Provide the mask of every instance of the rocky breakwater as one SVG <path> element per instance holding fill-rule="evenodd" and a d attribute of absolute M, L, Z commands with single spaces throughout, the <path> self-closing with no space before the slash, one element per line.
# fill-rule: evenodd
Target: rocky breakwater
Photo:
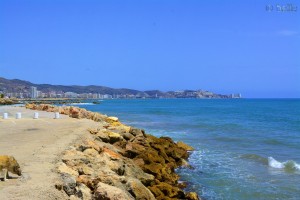
<path fill-rule="evenodd" d="M 77 118 L 87 118 L 99 122 L 99 126 L 89 130 L 87 135 L 64 152 L 61 158 L 57 164 L 57 171 L 61 176 L 61 180 L 55 184 L 56 188 L 68 194 L 71 199 L 113 199 L 111 200 L 128 199 L 148 200 L 157 199 L 183 199 L 194 200 L 199 199 L 198 195 L 194 192 L 183 192 L 184 185 L 178 182 L 179 176 L 175 173 L 175 169 L 181 166 L 188 166 L 187 159 L 189 155 L 187 152 L 194 149 L 182 142 L 175 143 L 171 138 L 165 137 L 158 138 L 148 134 L 143 130 L 128 126 L 123 124 L 115 117 L 109 117 L 96 113 L 91 112 L 84 109 L 72 107 L 57 107 L 49 105 L 37 105 L 29 104 L 25 107 L 32 109 L 59 112 Z"/>
<path fill-rule="evenodd" d="M 0 98 L 0 105 L 10 105 L 19 103 L 19 101 L 17 99 L 13 98 Z"/>

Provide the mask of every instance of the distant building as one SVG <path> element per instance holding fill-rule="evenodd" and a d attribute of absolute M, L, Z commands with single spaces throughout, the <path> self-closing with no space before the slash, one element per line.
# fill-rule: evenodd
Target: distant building
<path fill-rule="evenodd" d="M 37 98 L 37 87 L 33 87 L 32 85 L 30 94 L 31 96 L 29 97 L 33 98 Z"/>
<path fill-rule="evenodd" d="M 232 93 L 231 98 L 242 98 L 242 97 L 241 93 L 237 94 L 233 94 Z"/>
<path fill-rule="evenodd" d="M 106 94 L 102 96 L 104 97 L 102 98 L 107 99 L 112 99 L 112 95 Z"/>
<path fill-rule="evenodd" d="M 77 98 L 78 96 L 78 94 L 73 92 L 67 92 L 64 94 L 66 98 Z"/>

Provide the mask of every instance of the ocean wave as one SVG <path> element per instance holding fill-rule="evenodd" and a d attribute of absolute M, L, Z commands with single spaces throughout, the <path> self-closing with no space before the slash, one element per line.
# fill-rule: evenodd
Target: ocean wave
<path fill-rule="evenodd" d="M 283 145 L 285 144 L 281 141 L 274 139 L 266 139 L 268 140 L 264 140 L 264 143 L 272 145 Z"/>
<path fill-rule="evenodd" d="M 282 169 L 289 171 L 291 171 L 300 170 L 300 164 L 299 164 L 292 160 L 289 160 L 284 162 L 280 162 L 276 160 L 272 157 L 268 157 L 268 166 L 273 167 L 271 168 Z"/>
<path fill-rule="evenodd" d="M 276 160 L 272 157 L 270 157 L 266 158 L 259 155 L 253 154 L 245 154 L 240 156 L 240 158 L 244 159 L 253 160 L 253 161 L 261 163 L 272 168 L 278 169 L 282 169 L 288 172 L 291 172 L 300 171 L 300 164 L 299 164 L 292 160 L 284 161 L 285 162 L 280 162 Z"/>
<path fill-rule="evenodd" d="M 240 158 L 246 159 L 253 160 L 260 163 L 267 165 L 268 165 L 268 159 L 259 155 L 253 154 L 243 154 L 245 155 L 241 155 Z"/>

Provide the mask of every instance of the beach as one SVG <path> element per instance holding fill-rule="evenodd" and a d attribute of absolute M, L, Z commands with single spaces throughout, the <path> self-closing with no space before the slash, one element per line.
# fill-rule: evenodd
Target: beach
<path fill-rule="evenodd" d="M 0 119 L 1 133 L 0 149 L 1 155 L 13 155 L 21 165 L 22 173 L 21 177 L 11 174 L 13 178 L 5 182 L 0 182 L 0 195 L 2 199 L 100 199 L 104 198 L 117 199 L 166 199 L 171 197 L 177 199 L 198 199 L 197 193 L 186 193 L 182 190 L 184 186 L 179 184 L 179 176 L 175 174 L 175 168 L 189 164 L 184 160 L 188 158 L 187 150 L 191 147 L 185 146 L 181 143 L 176 144 L 169 138 L 158 138 L 145 134 L 143 130 L 130 127 L 119 122 L 117 117 L 110 117 L 78 108 L 70 107 L 61 108 L 48 105 L 29 105 L 28 109 L 18 106 L 0 106 L 0 113 L 8 112 L 9 119 Z M 54 119 L 54 111 L 59 111 L 61 114 L 59 119 Z M 17 111 L 22 113 L 22 119 L 14 118 Z M 36 111 L 40 114 L 38 119 L 32 119 Z"/>
<path fill-rule="evenodd" d="M 79 120 L 61 114 L 60 119 L 54 119 L 54 113 L 39 111 L 39 119 L 33 119 L 35 111 L 27 109 L 23 107 L 5 106 L 0 106 L 0 113 L 6 112 L 10 115 L 8 119 L 0 119 L 0 125 L 1 129 L 0 134 L 0 151 L 2 155 L 11 155 L 15 157 L 22 168 L 23 174 L 20 178 L 15 179 L 11 179 L 5 182 L 0 182 L 0 193 L 1 199 L 68 199 L 68 196 L 63 193 L 56 190 L 52 183 L 53 183 L 59 178 L 57 173 L 54 172 L 56 161 L 61 153 L 75 141 L 82 137 L 87 133 L 87 129 L 97 125 L 95 121 L 85 119 Z M 15 119 L 16 111 L 22 113 L 22 119 Z M 14 177 L 18 176 L 10 174 Z"/>

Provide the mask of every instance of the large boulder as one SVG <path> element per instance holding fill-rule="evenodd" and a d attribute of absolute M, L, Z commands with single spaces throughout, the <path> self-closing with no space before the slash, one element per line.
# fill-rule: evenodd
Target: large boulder
<path fill-rule="evenodd" d="M 149 189 L 144 186 L 138 179 L 133 178 L 129 178 L 126 185 L 128 190 L 136 200 L 155 200 L 155 198 L 154 196 Z"/>
<path fill-rule="evenodd" d="M 194 148 L 188 145 L 181 141 L 178 141 L 177 144 L 177 146 L 182 148 L 186 150 L 187 151 L 193 151 L 194 149 Z"/>
<path fill-rule="evenodd" d="M 99 182 L 97 186 L 97 188 L 94 194 L 94 199 L 97 200 L 121 200 L 119 199 L 126 200 L 134 200 L 134 198 L 129 194 L 123 190 L 120 189 L 116 187 L 112 186 Z"/>
<path fill-rule="evenodd" d="M 188 200 L 200 200 L 200 199 L 197 193 L 195 192 L 188 192 L 187 194 L 186 192 L 185 198 Z"/>
<path fill-rule="evenodd" d="M 86 185 L 82 184 L 79 184 L 77 194 L 76 192 L 76 196 L 83 200 L 88 200 L 92 199 L 92 196 L 90 188 L 89 189 Z"/>
<path fill-rule="evenodd" d="M 69 167 L 64 163 L 60 162 L 62 163 L 58 163 L 58 167 L 57 169 L 59 173 L 64 174 L 62 173 L 68 174 L 72 176 L 77 177 L 79 174 L 77 171 Z"/>
<path fill-rule="evenodd" d="M 66 193 L 67 194 L 70 196 L 70 195 L 74 195 L 76 192 L 76 179 L 72 176 L 69 174 L 64 173 L 62 174 L 61 175 L 63 183 L 63 189 Z"/>

